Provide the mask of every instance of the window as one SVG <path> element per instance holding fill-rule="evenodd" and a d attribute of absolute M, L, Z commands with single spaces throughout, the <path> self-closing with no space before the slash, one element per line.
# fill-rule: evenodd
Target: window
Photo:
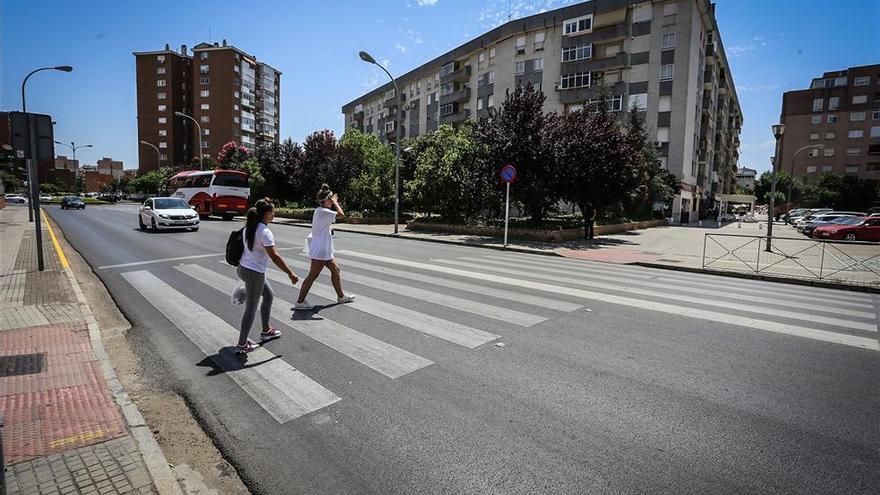
<path fill-rule="evenodd" d="M 632 17 L 632 22 L 635 23 L 644 21 L 648 21 L 652 19 L 652 5 L 649 3 L 645 4 L 634 7 Z"/>
<path fill-rule="evenodd" d="M 161 87 L 165 87 L 166 85 L 166 80 L 162 79 L 158 80 L 157 81 L 157 86 Z"/>
<path fill-rule="evenodd" d="M 544 67 L 544 59 L 542 58 L 538 58 L 533 60 L 533 65 L 532 70 L 535 72 L 543 71 Z"/>
<path fill-rule="evenodd" d="M 453 103 L 449 103 L 440 106 L 440 115 L 443 116 L 450 115 L 454 113 L 454 105 Z"/>
<path fill-rule="evenodd" d="M 874 110 L 872 113 L 872 120 L 880 120 L 880 110 Z"/>
<path fill-rule="evenodd" d="M 664 64 L 666 65 L 661 65 L 660 76 L 661 81 L 673 79 L 674 73 L 674 64 Z"/>
<path fill-rule="evenodd" d="M 669 127 L 657 127 L 657 137 L 656 141 L 664 143 L 669 141 Z"/>
<path fill-rule="evenodd" d="M 811 123 L 814 124 L 821 124 L 822 120 L 822 116 L 820 115 L 813 115 L 811 118 Z"/>
<path fill-rule="evenodd" d="M 487 105 L 486 103 L 487 108 L 491 108 L 494 107 L 494 95 L 492 94 L 490 94 L 487 99 Z"/>
<path fill-rule="evenodd" d="M 836 134 L 834 131 L 830 131 L 825 133 L 825 139 L 827 140 L 831 140 L 836 139 Z"/>
<path fill-rule="evenodd" d="M 564 29 L 563 31 L 565 35 L 572 35 L 590 31 L 592 30 L 592 22 L 593 16 L 590 15 L 564 21 Z"/>
<path fill-rule="evenodd" d="M 850 147 L 852 148 L 847 148 L 846 152 L 846 156 L 860 156 L 862 151 L 863 150 L 859 147 Z"/>
<path fill-rule="evenodd" d="M 822 98 L 818 98 L 813 100 L 813 104 L 812 109 L 813 112 L 821 112 L 823 109 L 824 103 L 824 99 Z"/>
<path fill-rule="evenodd" d="M 159 142 L 158 144 L 158 148 L 163 149 L 167 148 L 167 142 Z"/>
<path fill-rule="evenodd" d="M 166 124 L 167 122 L 167 118 L 165 117 L 159 117 L 158 119 L 158 123 L 161 124 Z"/>
<path fill-rule="evenodd" d="M 809 157 L 815 157 L 819 156 L 819 149 L 815 148 L 811 149 L 807 153 Z"/>
<path fill-rule="evenodd" d="M 859 170 L 859 166 L 857 165 L 846 165 L 845 169 L 845 173 L 848 174 L 858 174 Z"/>
<path fill-rule="evenodd" d="M 647 93 L 643 93 L 639 94 L 634 94 L 630 95 L 628 104 L 628 108 L 635 108 L 636 110 L 643 111 L 647 110 Z"/>
<path fill-rule="evenodd" d="M 493 47 L 489 49 L 489 57 L 490 61 L 495 57 L 496 53 L 496 49 L 497 48 Z"/>
<path fill-rule="evenodd" d="M 870 130 L 870 136 L 871 138 L 880 137 L 880 126 L 872 126 Z"/>
<path fill-rule="evenodd" d="M 835 154 L 835 149 L 833 148 L 825 147 L 823 151 L 823 155 L 826 157 L 833 157 Z"/>
<path fill-rule="evenodd" d="M 203 136 L 207 136 L 210 135 L 210 129 L 202 129 L 202 134 Z"/>
<path fill-rule="evenodd" d="M 870 76 L 862 76 L 858 77 L 855 77 L 853 81 L 853 85 L 856 86 L 866 86 L 870 84 Z"/>
<path fill-rule="evenodd" d="M 205 103 L 204 103 L 200 105 L 200 109 L 203 110 L 210 110 L 210 105 Z"/>
<path fill-rule="evenodd" d="M 609 105 L 611 111 L 622 111 L 623 95 L 615 95 L 610 98 Z"/>
<path fill-rule="evenodd" d="M 516 55 L 520 55 L 525 53 L 526 36 L 521 36 L 516 38 Z"/>
<path fill-rule="evenodd" d="M 160 64 L 165 62 L 165 56 L 163 55 L 158 55 L 157 58 L 157 62 L 160 63 Z"/>
<path fill-rule="evenodd" d="M 814 132 L 810 134 L 810 140 L 813 141 L 818 140 L 820 135 L 818 132 Z"/>
<path fill-rule="evenodd" d="M 482 98 L 478 98 L 477 101 L 477 109 L 478 111 L 483 109 L 483 100 Z"/>
<path fill-rule="evenodd" d="M 833 169 L 832 165 L 825 164 L 827 165 L 822 165 L 822 172 L 824 173 L 828 173 L 833 171 Z"/>
<path fill-rule="evenodd" d="M 839 97 L 830 97 L 829 99 L 828 110 L 837 110 L 839 107 Z"/>
<path fill-rule="evenodd" d="M 234 123 L 236 123 L 236 124 L 240 123 L 240 117 L 236 116 L 234 116 L 233 119 Z M 371 116 L 368 120 L 368 125 L 372 125 L 372 118 Z"/>
<path fill-rule="evenodd" d="M 441 67 L 440 74 L 441 77 L 452 73 L 455 69 L 455 63 L 453 62 L 449 62 Z"/>
<path fill-rule="evenodd" d="M 200 84 L 205 85 L 210 83 L 210 81 L 209 77 L 200 77 Z"/>
<path fill-rule="evenodd" d="M 200 53 L 200 59 L 203 60 L 207 60 L 209 55 L 208 52 L 204 51 Z"/>
<path fill-rule="evenodd" d="M 166 161 L 168 160 L 168 156 L 169 155 L 160 153 L 159 158 L 160 161 Z"/>
<path fill-rule="evenodd" d="M 157 99 L 162 100 L 167 98 L 167 94 L 164 92 L 159 92 L 157 95 Z"/>
<path fill-rule="evenodd" d="M 837 121 L 837 114 L 828 114 L 827 117 L 827 123 L 836 123 Z"/>
<path fill-rule="evenodd" d="M 863 104 L 867 103 L 867 95 L 856 95 L 852 97 L 852 104 Z"/>
<path fill-rule="evenodd" d="M 866 171 L 873 172 L 880 171 L 880 162 L 872 162 L 866 164 Z"/>
<path fill-rule="evenodd" d="M 864 137 L 864 131 L 859 129 L 855 130 L 850 130 L 848 133 L 848 137 L 851 139 L 859 139 Z"/>
<path fill-rule="evenodd" d="M 157 70 L 157 74 L 165 74 L 166 72 L 166 68 L 164 67 L 159 67 Z"/>
<path fill-rule="evenodd" d="M 852 122 L 860 121 L 864 121 L 866 117 L 866 113 L 864 112 L 851 112 L 849 120 Z"/>
<path fill-rule="evenodd" d="M 524 74 L 525 70 L 525 62 L 523 61 L 517 61 L 519 62 L 515 62 L 515 73 L 516 75 L 520 75 Z"/>
<path fill-rule="evenodd" d="M 204 97 L 205 98 L 209 97 L 210 93 L 210 91 L 208 90 L 201 90 L 200 93 L 200 97 Z M 237 97 L 238 97 L 237 93 L 236 96 Z"/>
<path fill-rule="evenodd" d="M 494 71 L 490 71 L 488 74 L 488 84 L 494 84 L 495 80 L 495 78 Z"/>
<path fill-rule="evenodd" d="M 166 111 L 167 107 L 166 105 L 158 105 L 158 111 L 161 112 Z"/>
<path fill-rule="evenodd" d="M 591 72 L 585 72 L 583 73 L 579 73 L 563 75 L 561 76 L 560 85 L 560 89 L 569 89 L 583 87 L 589 87 L 591 82 Z"/>
<path fill-rule="evenodd" d="M 207 74 L 209 71 L 209 65 L 205 64 L 201 64 L 203 65 L 200 65 L 200 73 L 203 74 Z"/>
<path fill-rule="evenodd" d="M 441 85 L 440 95 L 443 96 L 453 93 L 455 88 L 454 83 L 455 82 L 451 82 Z"/>
<path fill-rule="evenodd" d="M 209 147 L 209 142 L 207 141 L 202 141 L 201 146 L 204 150 L 205 149 Z"/>
<path fill-rule="evenodd" d="M 165 129 L 161 129 L 158 131 L 159 135 L 160 136 L 167 136 L 167 130 Z"/>
<path fill-rule="evenodd" d="M 807 166 L 806 172 L 809 174 L 813 174 L 816 173 L 817 167 L 815 166 Z"/>
<path fill-rule="evenodd" d="M 592 57 L 592 43 L 587 43 L 561 49 L 562 51 L 562 62 L 568 62 L 589 59 Z"/>
<path fill-rule="evenodd" d="M 543 46 L 545 39 L 545 35 L 546 35 L 545 31 L 542 31 L 534 34 L 534 50 L 536 51 L 543 50 Z"/>
<path fill-rule="evenodd" d="M 671 95 L 659 96 L 658 106 L 659 104 L 658 111 L 661 112 L 667 112 L 671 111 Z"/>
<path fill-rule="evenodd" d="M 670 49 L 674 49 L 675 45 L 675 32 L 665 33 L 662 35 L 661 46 L 661 50 Z"/>
<path fill-rule="evenodd" d="M 482 64 L 485 62 L 486 58 L 486 52 L 484 51 L 478 55 L 478 64 Z"/>
<path fill-rule="evenodd" d="M 200 122 L 205 123 L 211 122 L 209 116 L 201 116 L 200 118 Z"/>

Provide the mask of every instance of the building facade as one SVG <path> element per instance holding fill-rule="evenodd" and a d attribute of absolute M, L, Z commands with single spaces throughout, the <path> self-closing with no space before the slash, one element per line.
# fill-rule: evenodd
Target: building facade
<path fill-rule="evenodd" d="M 522 84 L 531 83 L 546 94 L 545 112 L 575 112 L 595 102 L 601 83 L 607 87 L 612 110 L 623 116 L 633 106 L 642 113 L 665 167 L 678 177 L 681 187 L 673 203 L 673 221 L 690 222 L 706 212 L 713 194 L 730 191 L 734 183 L 742 115 L 714 16 L 714 6 L 707 0 L 630 1 L 624 0 L 592 0 L 509 22 L 397 78 L 402 94 L 396 95 L 390 82 L 342 106 L 346 126 L 375 134 L 388 143 L 396 139 L 397 125 L 406 139 L 435 130 L 441 124 L 456 125 L 470 118 L 488 116 L 491 108 L 499 108 L 507 92 Z"/>
<path fill-rule="evenodd" d="M 736 177 L 736 185 L 744 189 L 754 191 L 755 182 L 757 177 L 757 170 L 748 168 L 747 167 L 743 167 L 737 170 Z"/>
<path fill-rule="evenodd" d="M 827 72 L 811 81 L 810 89 L 784 92 L 780 122 L 786 125 L 781 144 L 782 148 L 780 166 L 782 170 L 791 170 L 795 176 L 808 180 L 822 173 L 851 174 L 866 179 L 880 179 L 880 64 Z M 807 149 L 801 149 L 812 145 L 823 145 Z"/>
<path fill-rule="evenodd" d="M 179 52 L 167 50 L 156 52 L 135 52 L 137 71 L 139 140 L 153 144 L 159 151 L 147 145 L 139 144 L 139 171 L 153 170 L 161 166 L 173 166 L 193 163 L 199 159 L 199 145 L 203 155 L 215 157 L 225 143 L 232 141 L 253 151 L 260 142 L 279 141 L 280 113 L 280 82 L 281 72 L 223 41 L 215 43 L 202 43 L 195 46 L 189 55 L 185 44 Z M 177 116 L 174 112 L 181 112 L 194 118 L 198 123 L 198 127 L 188 119 Z"/>
<path fill-rule="evenodd" d="M 96 162 L 97 170 L 100 174 L 110 175 L 116 180 L 121 180 L 124 176 L 124 166 L 122 161 L 113 160 L 110 158 L 105 157 Z"/>

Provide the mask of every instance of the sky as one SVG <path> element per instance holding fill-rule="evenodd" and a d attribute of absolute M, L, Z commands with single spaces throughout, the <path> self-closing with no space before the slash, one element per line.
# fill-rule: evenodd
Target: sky
<path fill-rule="evenodd" d="M 330 129 L 339 134 L 344 128 L 341 105 L 386 82 L 387 77 L 377 68 L 359 61 L 358 50 L 366 50 L 395 74 L 402 74 L 507 21 L 573 3 L 569 0 L 357 0 L 316 2 L 271 0 L 250 3 L 221 0 L 112 0 L 53 1 L 45 0 L 0 0 L 0 111 L 20 110 L 20 82 L 32 68 L 57 65 L 74 65 L 73 73 L 46 71 L 33 76 L 27 84 L 28 110 L 53 115 L 56 140 L 94 145 L 76 153 L 82 164 L 93 164 L 103 156 L 124 160 L 126 168 L 137 168 L 137 144 L 134 51 L 160 50 L 168 43 L 174 48 L 223 39 L 283 72 L 281 92 L 281 136 L 299 141 L 315 130 Z M 880 62 L 880 0 L 717 0 L 716 15 L 744 115 L 740 166 L 766 170 L 774 148 L 770 126 L 779 119 L 783 91 L 808 88 L 811 79 L 832 70 Z M 64 154 L 65 148 L 58 146 L 55 153 Z"/>

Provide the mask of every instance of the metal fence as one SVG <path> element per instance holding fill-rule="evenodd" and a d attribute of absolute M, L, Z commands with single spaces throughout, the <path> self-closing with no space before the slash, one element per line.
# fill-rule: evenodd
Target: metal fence
<path fill-rule="evenodd" d="M 772 237 L 768 252 L 766 236 L 707 233 L 704 238 L 702 262 L 703 268 L 808 279 L 832 281 L 856 285 L 880 286 L 880 244 L 855 241 L 827 241 L 804 238 Z"/>

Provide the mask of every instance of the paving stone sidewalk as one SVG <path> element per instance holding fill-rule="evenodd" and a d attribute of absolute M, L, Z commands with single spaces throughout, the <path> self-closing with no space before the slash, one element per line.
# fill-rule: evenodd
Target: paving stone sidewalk
<path fill-rule="evenodd" d="M 42 234 L 45 270 L 37 271 L 35 235 L 25 208 L 11 206 L 0 210 L 0 409 L 5 415 L 3 438 L 6 489 L 9 495 L 28 494 L 157 493 L 146 464 L 108 385 L 102 361 L 95 354 L 87 316 L 90 312 L 77 297 L 77 292 L 44 224 Z"/>

